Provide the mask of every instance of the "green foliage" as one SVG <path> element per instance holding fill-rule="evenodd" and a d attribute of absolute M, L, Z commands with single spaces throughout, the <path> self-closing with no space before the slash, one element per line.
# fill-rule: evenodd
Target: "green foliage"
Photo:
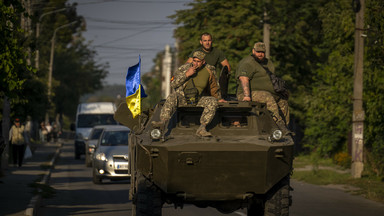
<path fill-rule="evenodd" d="M 376 174 L 382 176 L 384 175 L 384 123 L 383 125 L 384 119 L 383 113 L 384 107 L 384 17 L 382 12 L 384 9 L 384 2 L 379 0 L 366 0 L 366 10 L 365 19 L 368 30 L 366 31 L 367 37 L 365 41 L 366 53 L 365 51 L 364 84 L 364 108 L 366 113 L 364 131 L 366 149 L 371 152 L 369 155 L 371 166 Z"/>
<path fill-rule="evenodd" d="M 54 86 L 54 94 L 53 101 L 54 101 L 57 113 L 61 113 L 71 117 L 75 117 L 76 108 L 81 96 L 88 93 L 91 93 L 98 89 L 102 89 L 102 80 L 106 77 L 107 73 L 106 68 L 107 70 L 108 65 L 99 64 L 94 60 L 96 56 L 95 51 L 89 49 L 87 45 L 84 44 L 82 40 L 73 41 L 72 46 L 65 48 L 59 48 L 56 54 L 55 61 L 55 66 L 53 72 L 53 78 L 57 81 Z"/>
<path fill-rule="evenodd" d="M 0 1 L 0 17 L 1 21 L 0 38 L 0 47 L 1 51 L 0 58 L 0 97 L 6 96 L 11 99 L 19 100 L 20 91 L 22 89 L 26 79 L 24 75 L 33 73 L 32 68 L 27 65 L 26 60 L 27 53 L 23 42 L 25 39 L 25 33 L 20 25 L 20 20 L 22 13 L 24 16 L 24 9 L 19 1 L 14 1 Z"/>

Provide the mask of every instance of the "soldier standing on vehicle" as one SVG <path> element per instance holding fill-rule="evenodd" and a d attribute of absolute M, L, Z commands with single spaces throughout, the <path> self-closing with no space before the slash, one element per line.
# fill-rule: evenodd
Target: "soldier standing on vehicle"
<path fill-rule="evenodd" d="M 208 137 L 213 135 L 206 130 L 206 126 L 211 122 L 215 114 L 219 102 L 226 102 L 221 97 L 219 86 L 213 67 L 205 62 L 205 54 L 200 51 L 193 52 L 193 59 L 192 63 L 188 63 L 183 65 L 179 68 L 171 82 L 171 87 L 176 90 L 168 96 L 164 105 L 161 111 L 159 122 L 152 122 L 153 127 L 159 127 L 164 125 L 171 117 L 177 106 L 183 106 L 190 105 L 204 107 L 204 110 L 200 119 L 200 126 L 197 130 L 196 135 L 202 137 Z"/>
<path fill-rule="evenodd" d="M 225 97 L 227 93 L 229 74 L 231 70 L 230 64 L 229 63 L 225 56 L 224 52 L 212 46 L 213 42 L 213 39 L 211 34 L 207 32 L 204 33 L 200 35 L 200 42 L 201 46 L 193 51 L 189 56 L 187 63 L 192 63 L 193 59 L 192 56 L 195 51 L 200 51 L 204 53 L 205 55 L 205 59 L 206 63 L 215 67 L 216 77 L 219 78 L 220 86 L 226 90 L 222 91 L 222 96 Z M 221 68 L 224 68 L 227 67 L 227 70 L 221 74 Z"/>
<path fill-rule="evenodd" d="M 224 54 L 221 50 L 216 48 L 212 46 L 213 41 L 212 39 L 212 35 L 206 32 L 201 35 L 200 40 L 201 47 L 198 48 L 191 53 L 188 58 L 187 63 L 192 63 L 193 59 L 193 53 L 196 51 L 200 51 L 204 53 L 205 55 L 205 62 L 210 65 L 214 66 L 216 69 L 220 68 L 220 64 L 223 67 L 227 66 L 228 68 L 228 72 L 232 71 L 231 70 L 229 63 Z M 217 71 L 215 76 L 219 77 L 220 76 L 219 71 Z"/>
<path fill-rule="evenodd" d="M 255 101 L 263 103 L 266 103 L 268 109 L 273 115 L 275 121 L 283 132 L 290 133 L 286 127 L 289 122 L 289 114 L 287 98 L 281 95 L 276 93 L 272 84 L 268 71 L 272 73 L 275 73 L 275 68 L 271 60 L 265 57 L 265 50 L 266 52 L 265 44 L 261 42 L 256 42 L 252 50 L 252 55 L 246 57 L 241 60 L 238 65 L 236 76 L 238 79 L 239 86 L 237 89 L 237 98 L 241 101 Z M 279 107 L 284 115 L 285 121 L 279 113 Z"/>

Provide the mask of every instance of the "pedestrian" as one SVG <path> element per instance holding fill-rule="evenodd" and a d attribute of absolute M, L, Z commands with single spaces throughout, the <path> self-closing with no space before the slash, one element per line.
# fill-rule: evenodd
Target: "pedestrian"
<path fill-rule="evenodd" d="M 52 131 L 53 129 L 50 123 L 48 122 L 46 122 L 45 127 L 47 131 L 47 142 L 50 142 L 52 137 Z"/>
<path fill-rule="evenodd" d="M 9 141 L 11 142 L 13 159 L 13 163 L 15 166 L 18 165 L 18 167 L 21 167 L 23 161 L 25 149 L 25 141 L 24 137 L 25 129 L 24 125 L 21 125 L 20 119 L 16 118 L 14 122 L 14 124 L 11 128 L 9 134 Z"/>
<path fill-rule="evenodd" d="M 164 105 L 162 108 L 159 122 L 155 121 L 151 124 L 155 127 L 162 127 L 170 119 L 177 106 L 188 106 L 186 105 L 204 107 L 204 109 L 200 119 L 200 125 L 196 132 L 196 135 L 202 137 L 208 137 L 213 135 L 206 130 L 206 126 L 211 122 L 215 114 L 219 102 L 226 102 L 221 97 L 220 91 L 216 76 L 212 66 L 208 65 L 204 60 L 205 54 L 200 51 L 193 52 L 193 59 L 192 63 L 187 63 L 179 67 L 174 77 L 171 82 L 171 86 L 175 91 L 168 96 Z"/>
<path fill-rule="evenodd" d="M 42 122 L 40 124 L 39 135 L 40 133 L 40 139 L 42 143 L 46 141 L 47 139 L 48 132 L 45 126 L 45 124 L 46 123 Z"/>
<path fill-rule="evenodd" d="M 192 56 L 195 51 L 200 51 L 204 53 L 205 55 L 205 61 L 206 63 L 215 67 L 216 77 L 219 78 L 221 87 L 227 89 L 223 92 L 222 90 L 223 95 L 221 96 L 226 96 L 227 92 L 229 75 L 230 74 L 231 68 L 229 63 L 223 51 L 220 50 L 215 47 L 213 47 L 213 38 L 211 34 L 207 32 L 205 32 L 200 35 L 200 39 L 199 41 L 201 46 L 193 51 L 189 56 L 187 63 L 192 63 L 193 59 L 193 56 Z M 225 66 L 227 67 L 227 71 L 225 74 L 221 74 L 222 68 L 226 67 Z"/>
<path fill-rule="evenodd" d="M 265 57 L 265 50 L 266 52 L 265 44 L 261 42 L 254 43 L 252 50 L 252 54 L 244 58 L 239 62 L 236 73 L 238 79 L 237 98 L 241 101 L 255 101 L 263 103 L 266 103 L 267 108 L 272 114 L 275 121 L 281 130 L 286 134 L 291 132 L 286 127 L 289 122 L 289 118 L 288 99 L 286 95 L 278 94 L 275 90 L 271 80 L 270 73 L 275 73 L 275 68 L 271 60 Z M 280 109 L 284 115 L 280 115 Z"/>

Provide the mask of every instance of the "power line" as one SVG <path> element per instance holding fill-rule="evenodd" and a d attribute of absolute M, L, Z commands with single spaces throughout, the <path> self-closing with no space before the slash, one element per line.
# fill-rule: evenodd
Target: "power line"
<path fill-rule="evenodd" d="M 125 3 L 135 3 L 152 4 L 156 3 L 161 4 L 173 4 L 178 3 L 176 4 L 185 3 L 189 3 L 193 2 L 189 0 L 187 1 L 160 1 L 146 0 L 136 1 L 138 0 L 132 1 L 114 0 L 101 0 L 99 1 L 94 1 L 78 3 L 76 4 L 81 5 L 85 5 L 98 4 L 114 2 Z"/>
<path fill-rule="evenodd" d="M 154 29 L 159 28 L 167 24 L 162 24 L 156 27 L 154 27 L 148 28 L 142 31 L 140 31 L 136 33 L 132 34 L 116 39 L 102 43 L 95 46 L 93 47 L 99 47 L 103 45 L 116 42 L 122 40 L 138 35 L 143 33 L 146 32 L 150 31 Z"/>
<path fill-rule="evenodd" d="M 159 20 L 145 21 L 141 20 L 131 21 L 111 20 L 97 18 L 91 17 L 83 17 L 87 20 L 91 20 L 90 21 L 107 23 L 131 25 L 150 25 L 167 24 L 171 24 L 173 23 L 169 20 Z"/>

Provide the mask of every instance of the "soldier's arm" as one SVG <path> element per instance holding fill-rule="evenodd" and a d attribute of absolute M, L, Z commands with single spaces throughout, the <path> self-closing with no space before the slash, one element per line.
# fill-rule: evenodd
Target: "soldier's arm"
<path fill-rule="evenodd" d="M 185 83 L 188 79 L 187 73 L 190 68 L 191 68 L 191 64 L 185 64 L 181 66 L 180 66 L 175 74 L 173 81 L 171 83 L 171 87 L 175 89 L 179 87 Z"/>
<path fill-rule="evenodd" d="M 243 89 L 244 94 L 244 98 L 243 101 L 249 101 L 251 100 L 250 96 L 249 79 L 248 77 L 244 76 L 239 76 L 239 79 Z"/>
<path fill-rule="evenodd" d="M 193 59 L 192 57 L 189 57 L 187 61 L 185 62 L 188 63 L 192 63 Z"/>
<path fill-rule="evenodd" d="M 228 73 L 230 73 L 231 69 L 230 65 L 227 59 L 226 59 L 222 61 L 221 64 L 223 67 L 223 69 L 226 65 L 228 68 Z"/>

